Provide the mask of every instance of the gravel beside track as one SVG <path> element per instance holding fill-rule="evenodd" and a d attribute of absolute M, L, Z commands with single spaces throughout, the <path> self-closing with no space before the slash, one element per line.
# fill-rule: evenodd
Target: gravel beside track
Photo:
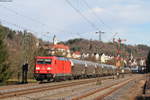
<path fill-rule="evenodd" d="M 38 84 L 34 86 L 25 87 L 27 86 L 25 84 L 24 87 L 18 88 L 14 88 L 8 89 L 8 88 L 0 90 L 0 99 L 5 97 L 6 98 L 7 96 L 8 98 L 10 94 L 11 96 L 9 97 L 23 95 L 26 94 L 30 94 L 35 92 L 39 92 L 49 90 L 54 90 L 54 89 L 67 87 L 75 85 L 83 84 L 92 83 L 96 81 L 96 79 L 84 79 L 80 80 L 74 80 L 61 82 L 57 82 L 46 84 Z M 108 76 L 110 77 L 103 77 L 103 79 L 108 79 L 113 77 Z"/>
<path fill-rule="evenodd" d="M 76 81 L 67 81 L 57 82 L 42 84 L 31 84 L 17 85 L 12 86 L 14 87 L 9 86 L 5 86 L 0 88 L 0 94 L 11 92 L 19 91 L 22 90 L 26 90 L 31 89 L 40 88 L 48 86 L 54 85 L 58 84 L 56 85 L 66 84 L 72 82 L 73 82 L 77 81 L 75 82 L 82 81 L 84 80 L 75 80 Z M 85 79 L 85 80 L 89 80 L 90 79 Z M 92 78 L 91 80 L 93 80 Z"/>
<path fill-rule="evenodd" d="M 32 86 L 40 84 L 38 83 L 31 83 L 27 84 L 22 84 L 12 85 L 4 86 L 0 86 L 0 92 L 3 92 L 3 90 L 8 90 L 18 88 L 22 88 Z"/>
<path fill-rule="evenodd" d="M 117 84 L 118 83 L 126 80 L 130 78 L 131 78 L 131 76 L 126 76 L 125 78 L 115 79 L 111 79 L 103 80 L 103 78 L 96 78 L 95 81 L 90 79 L 86 79 L 89 80 L 91 80 L 91 82 L 84 84 L 73 85 L 69 86 L 69 85 L 65 87 L 53 89 L 54 90 L 48 90 L 35 93 L 33 93 L 22 95 L 17 95 L 14 97 L 12 97 L 4 99 L 2 100 L 72 100 L 74 98 L 82 96 L 82 95 L 87 93 L 91 91 L 95 91 L 95 90 L 107 87 L 113 84 Z M 106 100 L 120 100 L 122 99 L 118 99 L 124 92 L 121 90 L 122 88 L 121 88 L 116 91 L 112 93 L 112 94 L 105 98 L 103 99 Z M 133 80 L 126 85 L 124 87 L 123 85 L 123 90 L 125 90 L 129 89 L 129 87 L 133 86 L 134 82 Z M 92 96 L 87 97 L 89 98 L 83 98 L 83 100 L 92 100 L 98 96 L 100 95 L 98 93 Z M 49 87 L 53 87 L 54 84 L 56 85 L 56 84 L 57 83 L 52 83 L 53 85 L 48 85 Z M 139 77 L 139 75 L 133 75 L 132 77 Z M 79 83 L 81 81 L 79 80 L 74 80 Z M 58 83 L 57 84 L 58 85 L 61 85 L 62 83 L 62 82 Z M 65 84 L 69 83 L 69 82 L 63 82 L 64 85 Z M 46 85 L 48 84 L 41 84 L 41 86 L 44 85 L 48 86 Z M 70 81 L 71 84 L 71 82 L 73 82 L 74 81 Z M 100 81 L 97 81 L 98 80 Z"/>
<path fill-rule="evenodd" d="M 111 82 L 109 82 L 109 83 L 106 87 L 106 85 L 99 87 L 98 87 L 93 91 L 91 91 L 91 94 L 89 90 L 89 94 L 88 94 L 84 96 L 83 96 L 80 97 L 72 100 L 76 100 L 80 100 L 78 99 L 83 100 L 92 100 L 97 99 L 97 100 L 102 97 L 106 95 L 108 93 L 121 86 L 122 85 L 123 85 L 130 80 L 132 79 L 126 78 L 122 79 L 120 79 L 116 81 L 115 80 Z"/>
<path fill-rule="evenodd" d="M 33 93 L 24 95 L 14 97 L 3 99 L 6 100 L 31 100 L 34 99 L 32 100 L 37 99 L 42 100 L 39 98 L 42 98 L 49 95 L 54 95 L 66 92 L 68 90 L 72 89 L 73 90 L 77 88 L 77 87 L 80 88 L 82 86 L 86 86 L 86 87 L 94 84 L 94 81 L 93 81 L 89 83 L 88 82 L 80 85 L 80 82 L 77 83 L 79 83 L 76 87 L 76 85 L 69 86 L 69 85 L 65 87 L 53 89 L 48 91 L 42 91 L 37 93 Z"/>
<path fill-rule="evenodd" d="M 103 99 L 104 100 L 135 100 L 133 98 L 135 97 L 131 97 L 131 95 L 134 96 L 136 95 L 134 94 L 138 91 L 136 90 L 138 87 L 136 89 L 135 88 L 133 94 L 130 95 L 130 94 L 132 90 L 130 89 L 133 87 L 137 84 L 139 83 L 137 82 L 144 81 L 144 77 L 140 77 L 142 78 L 138 78 L 129 82 L 129 83 L 125 85 L 121 88 L 111 94 Z"/>

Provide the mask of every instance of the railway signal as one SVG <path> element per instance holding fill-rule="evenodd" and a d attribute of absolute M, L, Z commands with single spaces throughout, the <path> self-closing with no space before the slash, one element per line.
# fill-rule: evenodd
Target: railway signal
<path fill-rule="evenodd" d="M 117 74 L 117 78 L 121 77 L 120 76 L 120 72 L 119 74 L 120 67 L 123 66 L 121 64 L 123 60 L 123 58 L 121 58 L 121 46 L 122 42 L 128 41 L 125 39 L 120 39 L 122 38 L 117 39 L 113 38 L 113 43 L 117 42 L 115 43 L 117 43 L 117 48 L 116 52 L 117 56 L 115 60 L 116 60 Z M 122 68 L 122 70 L 122 75 L 124 72 Z"/>
<path fill-rule="evenodd" d="M 120 39 L 122 38 L 117 39 L 113 38 L 113 43 L 115 43 L 116 41 L 117 45 L 117 53 L 116 51 L 117 56 L 121 54 L 121 43 L 127 41 L 126 39 Z"/>

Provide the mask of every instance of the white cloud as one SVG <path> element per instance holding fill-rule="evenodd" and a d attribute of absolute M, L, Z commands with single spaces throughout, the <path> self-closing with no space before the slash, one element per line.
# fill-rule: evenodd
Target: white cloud
<path fill-rule="evenodd" d="M 97 7 L 94 7 L 96 8 L 92 8 L 92 9 L 88 11 L 91 13 L 93 12 L 98 13 L 102 13 L 106 10 L 105 9 Z"/>
<path fill-rule="evenodd" d="M 113 8 L 113 11 L 117 10 L 115 11 L 118 11 L 114 14 L 116 14 L 116 18 L 122 20 L 124 22 L 131 24 L 139 24 L 143 23 L 148 22 L 150 21 L 150 14 L 148 10 L 148 8 L 143 5 L 144 6 L 140 5 L 130 5 L 126 6 L 119 6 L 115 8 Z"/>
<path fill-rule="evenodd" d="M 125 5 L 119 4 L 121 5 L 111 5 L 104 8 L 92 8 L 91 11 L 93 11 L 98 15 L 101 17 L 102 17 L 103 20 L 107 20 L 108 21 L 121 23 L 128 24 L 139 24 L 147 22 L 150 22 L 150 14 L 148 9 L 150 9 L 150 7 L 143 4 L 131 4 Z"/>

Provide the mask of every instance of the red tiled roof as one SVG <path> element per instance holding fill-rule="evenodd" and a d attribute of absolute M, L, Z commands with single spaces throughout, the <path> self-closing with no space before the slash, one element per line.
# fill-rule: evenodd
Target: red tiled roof
<path fill-rule="evenodd" d="M 63 44 L 55 44 L 57 45 L 53 45 L 52 48 L 57 49 L 62 49 L 69 50 L 69 47 Z"/>
<path fill-rule="evenodd" d="M 74 54 L 79 55 L 81 54 L 79 53 L 81 52 L 77 51 L 75 52 L 74 53 Z"/>

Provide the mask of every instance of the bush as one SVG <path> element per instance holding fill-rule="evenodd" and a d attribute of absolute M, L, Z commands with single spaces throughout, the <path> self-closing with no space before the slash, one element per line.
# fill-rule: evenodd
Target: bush
<path fill-rule="evenodd" d="M 4 30 L 0 25 L 0 82 L 4 82 L 10 78 L 11 74 L 10 70 L 9 69 L 9 65 L 7 60 L 8 56 L 6 45 L 4 44 L 5 34 L 4 36 L 5 32 Z"/>

